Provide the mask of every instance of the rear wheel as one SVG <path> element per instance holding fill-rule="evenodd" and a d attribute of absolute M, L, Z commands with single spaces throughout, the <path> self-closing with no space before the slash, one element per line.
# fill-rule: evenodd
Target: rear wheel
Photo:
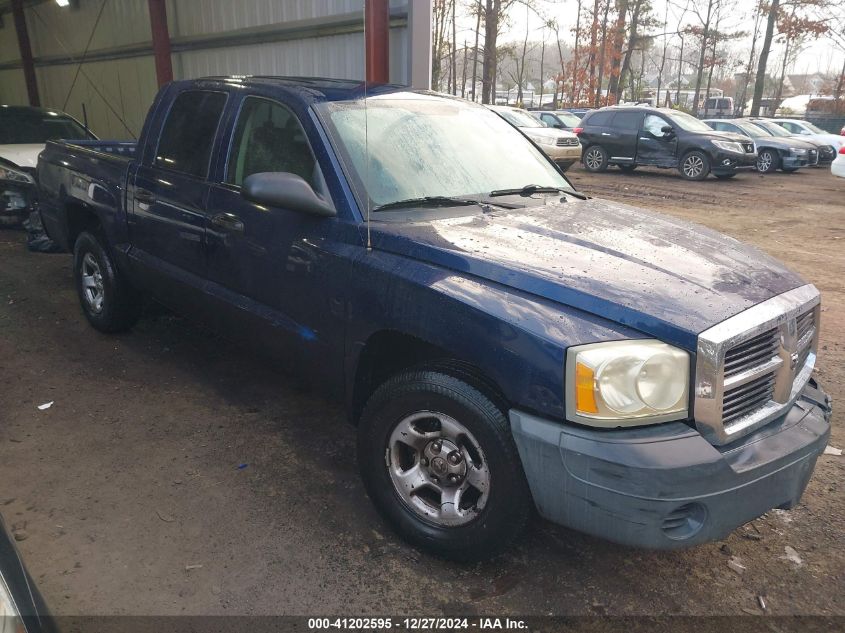
<path fill-rule="evenodd" d="M 696 150 L 688 153 L 683 158 L 679 166 L 679 172 L 684 179 L 698 181 L 705 179 L 710 171 L 710 162 L 707 156 L 702 152 Z"/>
<path fill-rule="evenodd" d="M 93 233 L 87 231 L 80 234 L 75 243 L 74 250 L 74 273 L 78 294 L 83 312 L 91 325 L 102 332 L 111 333 L 123 331 L 132 327 L 138 319 L 142 303 L 138 293 L 116 268 L 101 238 Z"/>
<path fill-rule="evenodd" d="M 491 398 L 466 382 L 435 369 L 422 369 L 399 374 L 378 388 L 370 398 L 361 419 L 358 437 L 359 465 L 367 492 L 382 515 L 406 540 L 447 558 L 465 560 L 487 558 L 502 550 L 520 534 L 527 522 L 531 506 L 530 494 L 506 416 Z"/>
<path fill-rule="evenodd" d="M 583 163 L 587 171 L 594 172 L 601 172 L 606 170 L 608 166 L 608 155 L 605 149 L 598 145 L 593 145 L 586 150 L 583 157 Z"/>
<path fill-rule="evenodd" d="M 765 149 L 758 154 L 757 163 L 756 165 L 758 172 L 765 174 L 775 172 L 780 166 L 780 157 L 774 150 Z"/>

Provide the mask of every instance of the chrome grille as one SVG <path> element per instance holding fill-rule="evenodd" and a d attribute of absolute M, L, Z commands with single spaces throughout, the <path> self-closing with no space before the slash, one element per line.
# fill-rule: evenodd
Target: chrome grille
<path fill-rule="evenodd" d="M 779 343 L 779 335 L 777 329 L 773 329 L 752 338 L 730 349 L 725 355 L 724 374 L 726 378 L 739 374 L 744 371 L 776 356 Z"/>
<path fill-rule="evenodd" d="M 575 146 L 579 145 L 580 141 L 577 137 L 573 138 L 567 137 L 558 137 L 556 142 L 557 146 Z"/>
<path fill-rule="evenodd" d="M 695 418 L 698 430 L 714 444 L 725 444 L 749 433 L 772 420 L 791 406 L 809 379 L 815 362 L 820 312 L 818 291 L 810 284 L 777 296 L 753 307 L 713 327 L 699 335 L 696 365 Z"/>

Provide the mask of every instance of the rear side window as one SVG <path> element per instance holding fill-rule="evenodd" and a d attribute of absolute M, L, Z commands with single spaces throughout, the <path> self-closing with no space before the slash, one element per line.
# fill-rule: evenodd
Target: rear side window
<path fill-rule="evenodd" d="M 625 131 L 635 131 L 639 130 L 643 115 L 641 112 L 617 112 L 613 118 L 612 127 Z"/>
<path fill-rule="evenodd" d="M 586 115 L 586 118 L 581 122 L 585 125 L 598 126 L 607 126 L 612 116 L 612 112 L 605 111 L 601 111 Z"/>
<path fill-rule="evenodd" d="M 178 96 L 171 107 L 161 133 L 158 149 L 154 163 L 159 167 L 203 178 L 207 177 L 211 152 L 220 118 L 226 102 L 226 93 L 203 91 L 187 91 Z"/>

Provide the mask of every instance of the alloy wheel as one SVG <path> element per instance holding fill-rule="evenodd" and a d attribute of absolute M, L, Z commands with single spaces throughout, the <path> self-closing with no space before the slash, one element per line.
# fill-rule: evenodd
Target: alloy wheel
<path fill-rule="evenodd" d="M 391 434 L 386 452 L 386 466 L 396 492 L 404 505 L 421 518 L 440 527 L 455 527 L 471 523 L 486 505 L 490 493 L 491 476 L 486 458 L 477 441 L 464 425 L 447 415 L 435 412 L 421 411 L 405 417 L 396 426 Z"/>
<path fill-rule="evenodd" d="M 589 169 L 596 170 L 600 168 L 603 162 L 603 157 L 601 151 L 597 149 L 593 148 L 588 151 L 585 157 L 586 164 Z"/>
<path fill-rule="evenodd" d="M 91 252 L 85 254 L 81 267 L 81 277 L 84 297 L 87 305 L 90 311 L 97 314 L 101 313 L 103 308 L 104 298 L 103 279 L 100 266 Z"/>
<path fill-rule="evenodd" d="M 702 173 L 704 169 L 704 162 L 700 156 L 693 154 L 685 158 L 683 165 L 683 171 L 685 176 L 689 178 L 698 178 Z"/>

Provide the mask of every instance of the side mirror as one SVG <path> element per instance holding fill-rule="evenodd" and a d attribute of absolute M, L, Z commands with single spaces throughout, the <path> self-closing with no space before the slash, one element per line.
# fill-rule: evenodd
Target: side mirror
<path fill-rule="evenodd" d="M 674 133 L 674 131 L 673 127 L 669 125 L 666 125 L 661 128 L 661 132 L 666 135 L 670 135 Z"/>
<path fill-rule="evenodd" d="M 801 134 L 804 135 L 812 135 L 812 133 L 810 131 L 806 130 L 801 130 Z"/>
<path fill-rule="evenodd" d="M 559 123 L 553 125 L 553 127 L 557 129 L 564 129 L 565 127 L 563 124 Z"/>
<path fill-rule="evenodd" d="M 331 204 L 319 197 L 308 183 L 298 175 L 286 172 L 263 172 L 250 175 L 244 181 L 241 194 L 245 199 L 257 203 L 291 210 L 323 217 L 336 216 L 336 211 Z"/>

